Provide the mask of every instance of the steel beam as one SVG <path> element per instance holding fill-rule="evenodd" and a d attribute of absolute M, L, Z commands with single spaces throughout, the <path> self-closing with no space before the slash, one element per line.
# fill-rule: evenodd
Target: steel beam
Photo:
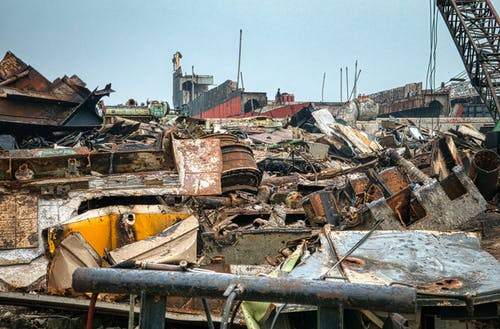
<path fill-rule="evenodd" d="M 327 307 L 319 307 L 317 313 L 317 329 L 344 329 L 343 322 L 343 310 L 341 307 L 337 308 Z"/>
<path fill-rule="evenodd" d="M 141 295 L 141 303 L 140 326 L 141 329 L 165 329 L 166 298 L 165 296 L 156 295 L 144 292 Z"/>
<path fill-rule="evenodd" d="M 237 299 L 252 301 L 261 301 L 290 303 L 331 307 L 342 307 L 348 309 L 364 309 L 408 313 L 414 313 L 416 309 L 416 294 L 415 289 L 407 287 L 358 284 L 316 280 L 301 280 L 297 279 L 245 276 L 217 273 L 166 272 L 162 271 L 113 269 L 108 268 L 78 268 L 73 275 L 73 288 L 80 292 L 97 292 L 138 294 L 144 291 L 148 294 L 170 296 L 223 298 L 223 294 L 227 287 L 233 284 L 240 286 L 241 292 Z"/>

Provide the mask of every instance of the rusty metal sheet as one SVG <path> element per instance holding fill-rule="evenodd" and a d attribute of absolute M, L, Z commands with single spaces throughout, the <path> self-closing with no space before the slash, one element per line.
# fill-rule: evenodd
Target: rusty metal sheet
<path fill-rule="evenodd" d="M 293 139 L 293 132 L 290 130 L 274 130 L 276 131 L 262 133 L 260 134 L 254 134 L 249 136 L 250 139 L 254 141 L 266 144 L 275 144 Z"/>
<path fill-rule="evenodd" d="M 11 52 L 7 51 L 4 57 L 0 62 L 0 79 L 5 80 L 16 74 L 20 73 L 28 68 L 28 65 L 23 62 L 18 58 Z"/>
<path fill-rule="evenodd" d="M 71 113 L 73 104 L 53 104 L 31 100 L 22 101 L 10 99 L 7 99 L 0 97 L 0 121 L 12 123 L 19 123 L 43 125 L 56 125 Z"/>
<path fill-rule="evenodd" d="M 433 145 L 432 152 L 431 165 L 434 175 L 438 175 L 440 180 L 441 180 L 448 176 L 451 172 L 453 167 L 458 165 L 463 166 L 460 156 L 451 136 L 446 135 L 441 138 L 435 141 Z"/>
<path fill-rule="evenodd" d="M 221 184 L 222 160 L 222 156 L 220 144 L 220 139 L 207 139 L 173 139 L 172 143 L 181 185 L 183 194 L 190 195 L 218 195 L 222 193 Z"/>
<path fill-rule="evenodd" d="M 110 83 L 104 89 L 91 91 L 85 87 L 85 83 L 76 75 L 55 79 L 52 83 L 36 70 L 24 63 L 11 52 L 8 52 L 0 63 L 0 122 L 11 124 L 16 124 L 46 126 L 97 126 L 103 121 L 97 114 L 95 110 L 96 105 L 100 98 L 112 92 Z"/>
<path fill-rule="evenodd" d="M 10 156 L 13 158 L 37 158 L 57 156 L 72 155 L 80 154 L 81 155 L 88 155 L 89 151 L 87 147 L 75 147 L 73 148 L 62 148 L 54 149 L 56 148 L 44 149 L 18 149 L 9 151 Z"/>
<path fill-rule="evenodd" d="M 13 194 L 0 195 L 0 249 L 34 248 L 38 246 L 38 198 L 36 195 L 21 193 Z"/>
<path fill-rule="evenodd" d="M 122 173 L 141 172 L 167 170 L 167 161 L 166 156 L 164 151 L 151 149 L 149 150 L 114 151 L 110 152 L 95 152 L 90 154 L 90 161 L 92 170 L 104 175 Z"/>
<path fill-rule="evenodd" d="M 207 259 L 218 260 L 220 259 L 231 265 L 241 264 L 246 265 L 257 265 L 266 264 L 266 256 L 272 259 L 281 255 L 279 251 L 287 246 L 287 242 L 299 239 L 308 238 L 313 234 L 313 230 L 309 228 L 264 228 L 266 229 L 245 230 L 229 231 L 226 236 L 218 237 L 212 232 L 207 232 L 202 234 L 204 249 L 203 253 Z"/>
<path fill-rule="evenodd" d="M 334 195 L 332 191 L 328 190 L 322 190 L 320 191 L 314 192 L 306 196 L 303 200 L 302 205 L 304 209 L 306 215 L 310 222 L 315 224 L 330 223 L 328 224 L 338 225 L 340 216 L 338 212 L 338 207 L 337 202 Z"/>
<path fill-rule="evenodd" d="M 469 296 L 473 302 L 479 302 L 483 296 L 498 301 L 500 297 L 498 282 L 500 282 L 500 263 L 491 255 L 481 249 L 480 240 L 475 233 L 427 231 L 376 231 L 341 264 L 349 281 L 355 283 L 367 283 L 385 285 L 394 285 L 401 284 L 415 286 L 418 294 L 433 294 L 437 299 L 448 298 L 456 298 L 456 303 L 465 304 L 463 296 Z M 342 257 L 365 235 L 367 231 L 331 231 L 329 235 L 338 258 Z"/>
<path fill-rule="evenodd" d="M 411 191 L 406 195 L 410 197 L 409 208 L 408 213 L 411 217 L 406 223 L 409 229 L 418 230 L 451 230 L 456 229 L 470 221 L 476 216 L 482 214 L 487 208 L 487 203 L 473 182 L 464 173 L 462 167 L 457 166 L 453 168 L 452 178 L 439 182 L 433 178 L 421 186 Z M 379 227 L 383 230 L 400 229 L 401 225 L 397 217 L 404 214 L 396 214 L 389 203 L 391 203 L 394 210 L 403 206 L 405 190 L 401 190 L 398 194 L 392 196 L 387 200 L 383 198 L 377 200 L 366 204 L 371 214 L 371 218 L 381 219 L 385 219 Z M 411 216 L 412 212 L 416 216 Z"/>
<path fill-rule="evenodd" d="M 161 150 L 149 149 L 122 151 L 91 152 L 85 147 L 77 147 L 73 148 L 45 149 L 21 149 L 0 153 L 0 175 L 0 180 L 25 180 L 51 178 L 72 177 L 87 175 L 92 171 L 105 175 L 124 173 L 146 172 L 166 170 L 172 160 L 167 157 L 170 155 Z"/>
<path fill-rule="evenodd" d="M 27 180 L 45 178 L 68 177 L 73 177 L 91 173 L 90 172 L 89 150 L 84 147 L 76 148 L 48 149 L 26 149 L 9 151 L 9 159 L 0 159 L 2 161 L 10 161 L 9 171 L 11 176 L 6 178 L 14 179 L 22 181 Z"/>
<path fill-rule="evenodd" d="M 381 170 L 378 174 L 389 188 L 392 193 L 396 193 L 402 190 L 408 186 L 409 182 L 406 176 L 403 176 L 400 172 L 397 167 L 392 167 Z"/>
<path fill-rule="evenodd" d="M 262 177 L 262 173 L 258 168 L 251 148 L 241 143 L 234 143 L 230 144 L 223 144 L 221 147 L 223 165 L 221 181 L 223 193 L 236 190 L 248 190 L 254 192 L 256 192 Z"/>

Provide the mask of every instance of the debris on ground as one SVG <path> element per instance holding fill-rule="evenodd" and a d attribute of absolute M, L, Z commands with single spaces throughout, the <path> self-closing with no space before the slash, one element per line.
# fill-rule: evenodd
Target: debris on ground
<path fill-rule="evenodd" d="M 440 315 L 442 319 L 463 319 L 494 318 L 491 306 L 500 302 L 499 283 L 498 223 L 500 219 L 498 185 L 500 160 L 496 151 L 484 147 L 486 136 L 471 125 L 461 125 L 449 130 L 431 130 L 390 118 L 380 121 L 373 132 L 360 128 L 344 109 L 337 117 L 328 109 L 309 106 L 286 119 L 263 117 L 206 119 L 177 116 L 155 121 L 134 120 L 133 110 L 124 119 L 115 114 L 101 125 L 90 121 L 78 125 L 79 129 L 58 130 L 53 127 L 71 124 L 83 118 L 111 88 L 90 92 L 77 77 L 57 79 L 52 84 L 9 52 L 0 63 L 0 108 L 31 104 L 21 117 L 27 118 L 49 102 L 57 102 L 61 107 L 50 118 L 31 122 L 31 133 L 24 135 L 2 130 L 0 161 L 0 300 L 29 304 L 22 293 L 39 297 L 49 308 L 57 304 L 70 309 L 89 296 L 73 289 L 72 276 L 77 268 L 107 268 L 265 276 L 392 286 L 396 285 L 414 287 L 420 314 L 389 315 L 365 309 L 353 311 L 349 319 L 361 327 L 370 323 L 379 327 L 401 316 L 417 328 L 424 317 Z M 312 311 L 305 305 L 244 302 L 233 310 L 235 322 L 256 328 L 269 326 L 280 313 L 288 315 L 279 320 L 283 328 Z M 225 320 L 222 300 L 168 296 L 167 319 L 204 324 L 208 312 L 216 323 Z M 136 297 L 124 294 L 99 294 L 99 304 L 123 305 L 111 312 L 122 313 Z M 371 100 L 363 99 L 347 106 L 370 118 L 379 110 Z M 17 123 L 2 114 L 0 120 L 13 126 Z M 39 320 L 41 328 L 50 320 Z"/>

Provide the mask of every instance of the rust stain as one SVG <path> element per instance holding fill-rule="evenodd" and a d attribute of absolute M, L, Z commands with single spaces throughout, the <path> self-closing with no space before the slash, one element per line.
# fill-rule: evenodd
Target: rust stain
<path fill-rule="evenodd" d="M 174 155 L 177 161 L 177 167 L 182 186 L 185 194 L 190 195 L 216 195 L 222 193 L 221 186 L 222 157 L 219 139 L 212 139 L 188 139 L 184 140 L 178 139 L 173 140 Z"/>
<path fill-rule="evenodd" d="M 364 267 L 366 263 L 363 259 L 358 258 L 354 257 L 346 257 L 342 262 L 342 266 L 360 267 Z"/>
<path fill-rule="evenodd" d="M 29 248 L 33 248 L 38 247 L 38 198 L 36 195 L 20 193 L 18 194 L 0 195 L 0 249 Z"/>

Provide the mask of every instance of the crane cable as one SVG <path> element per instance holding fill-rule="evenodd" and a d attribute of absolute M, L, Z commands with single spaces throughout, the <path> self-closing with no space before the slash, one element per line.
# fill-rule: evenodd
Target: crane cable
<path fill-rule="evenodd" d="M 436 68 L 437 50 L 438 32 L 437 34 L 438 19 L 437 0 L 429 0 L 429 47 L 430 45 L 429 57 L 426 76 L 425 89 L 430 90 L 432 96 L 436 88 Z M 439 114 L 437 120 L 437 124 L 439 127 Z M 420 127 L 421 116 L 420 114 L 419 125 Z"/>

